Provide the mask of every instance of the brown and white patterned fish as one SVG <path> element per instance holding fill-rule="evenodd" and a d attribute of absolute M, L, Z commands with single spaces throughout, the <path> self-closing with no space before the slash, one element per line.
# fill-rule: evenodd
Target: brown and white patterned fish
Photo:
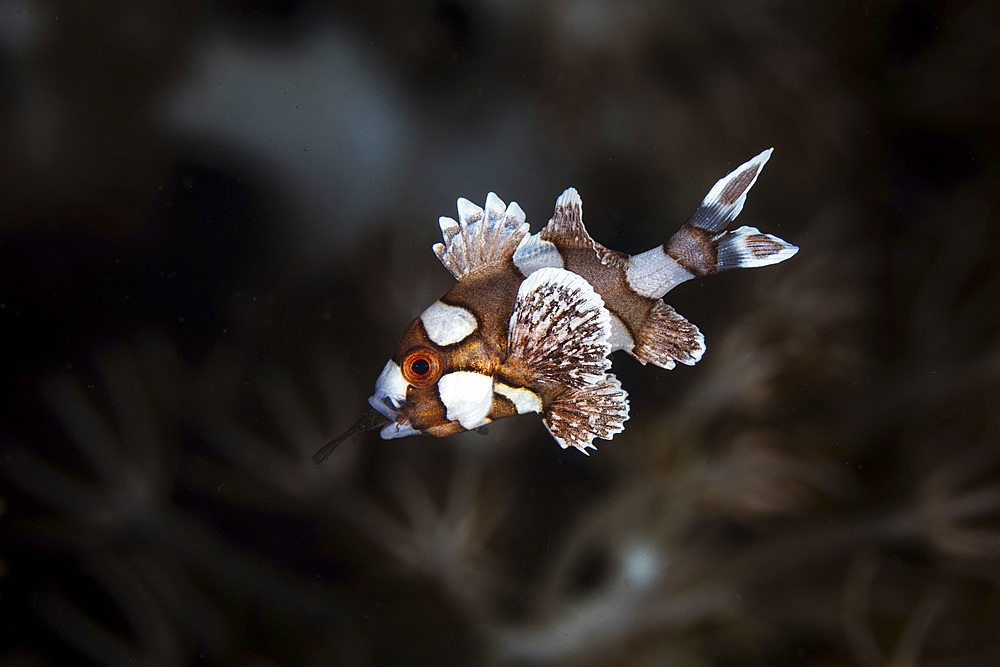
<path fill-rule="evenodd" d="M 313 457 L 321 463 L 339 442 L 354 433 L 380 427 L 384 440 L 424 433 L 440 437 L 478 428 L 503 417 L 538 412 L 548 431 L 563 448 L 572 446 L 587 454 L 595 438 L 610 439 L 622 430 L 629 415 L 628 396 L 610 370 L 609 353 L 622 349 L 640 361 L 671 370 L 678 362 L 692 366 L 706 349 L 700 330 L 660 299 L 683 281 L 735 268 L 765 266 L 790 258 L 799 248 L 747 226 L 725 231 L 743 207 L 748 192 L 774 149 L 767 149 L 717 182 L 688 221 L 663 245 L 633 256 L 605 248 L 592 239 L 583 225 L 581 196 L 571 187 L 557 199 L 553 217 L 539 233 L 530 236 L 524 213 L 516 203 L 506 204 L 490 192 L 483 209 L 464 198 L 457 200 L 458 219 L 439 218 L 444 241 L 432 249 L 458 282 L 408 326 L 377 381 L 370 402 L 373 410 Z"/>

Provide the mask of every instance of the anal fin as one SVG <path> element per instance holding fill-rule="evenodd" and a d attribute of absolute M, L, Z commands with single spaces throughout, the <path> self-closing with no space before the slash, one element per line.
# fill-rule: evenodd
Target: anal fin
<path fill-rule="evenodd" d="M 607 374 L 605 380 L 599 384 L 576 388 L 569 388 L 557 397 L 542 411 L 543 424 L 562 448 L 571 446 L 588 455 L 587 448 L 596 449 L 592 443 L 595 438 L 610 440 L 616 434 L 624 430 L 624 423 L 629 417 L 629 405 L 626 392 L 622 388 L 619 380 L 612 374 Z"/>
<path fill-rule="evenodd" d="M 696 326 L 680 315 L 671 307 L 661 301 L 657 301 L 644 320 L 640 329 L 636 332 L 634 344 L 630 353 L 643 364 L 652 363 L 668 370 L 674 368 L 677 361 L 690 366 L 699 361 L 705 350 L 704 337 Z"/>

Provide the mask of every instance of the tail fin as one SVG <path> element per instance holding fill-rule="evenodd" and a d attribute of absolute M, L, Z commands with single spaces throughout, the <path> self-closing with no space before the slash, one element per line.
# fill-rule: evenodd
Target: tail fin
<path fill-rule="evenodd" d="M 714 239 L 717 252 L 716 272 L 737 268 L 753 268 L 778 263 L 793 256 L 799 249 L 774 235 L 762 233 L 754 227 L 744 226 Z"/>
<path fill-rule="evenodd" d="M 662 246 L 632 257 L 627 273 L 630 284 L 644 296 L 661 297 L 678 284 L 696 276 L 702 276 L 736 268 L 751 268 L 777 263 L 789 258 L 797 252 L 798 248 L 772 235 L 763 233 L 752 227 L 743 227 L 727 233 L 726 228 L 742 210 L 748 193 L 774 149 L 769 148 L 740 166 L 715 184 L 690 219 Z"/>
<path fill-rule="evenodd" d="M 756 181 L 759 174 L 773 152 L 773 147 L 762 152 L 721 179 L 714 185 L 690 219 L 689 224 L 713 234 L 723 231 L 742 210 L 746 200 L 747 193 Z"/>

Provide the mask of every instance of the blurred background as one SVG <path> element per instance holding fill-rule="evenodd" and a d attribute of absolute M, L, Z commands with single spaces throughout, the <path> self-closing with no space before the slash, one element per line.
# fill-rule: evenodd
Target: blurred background
<path fill-rule="evenodd" d="M 177 0 L 0 0 L 0 329 L 5 340 L 0 482 L 0 664 L 497 665 L 1000 665 L 1000 248 L 997 4 L 981 1 L 752 2 Z M 615 368 L 633 402 L 627 430 L 588 457 L 558 448 L 535 417 L 504 420 L 484 434 L 382 441 L 370 433 L 347 442 L 320 468 L 308 457 L 362 414 L 375 379 L 405 325 L 453 283 L 430 249 L 460 195 L 481 203 L 490 189 L 522 206 L 537 232 L 565 186 L 580 190 L 591 235 L 611 248 L 634 253 L 663 243 L 722 175 L 767 147 L 776 147 L 739 220 L 800 245 L 798 256 L 778 266 L 690 281 L 666 299 L 704 332 L 709 350 L 698 366 L 665 371 L 616 356 Z"/>

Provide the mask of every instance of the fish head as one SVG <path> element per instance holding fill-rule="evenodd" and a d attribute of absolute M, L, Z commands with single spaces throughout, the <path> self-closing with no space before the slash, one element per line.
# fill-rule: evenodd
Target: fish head
<path fill-rule="evenodd" d="M 437 301 L 408 326 L 375 383 L 375 391 L 368 401 L 372 407 L 392 422 L 380 429 L 383 440 L 419 434 L 427 434 L 442 437 L 477 428 L 489 422 L 488 414 L 494 401 L 493 372 L 497 362 L 496 354 L 490 353 L 476 332 L 479 323 L 469 310 Z"/>

